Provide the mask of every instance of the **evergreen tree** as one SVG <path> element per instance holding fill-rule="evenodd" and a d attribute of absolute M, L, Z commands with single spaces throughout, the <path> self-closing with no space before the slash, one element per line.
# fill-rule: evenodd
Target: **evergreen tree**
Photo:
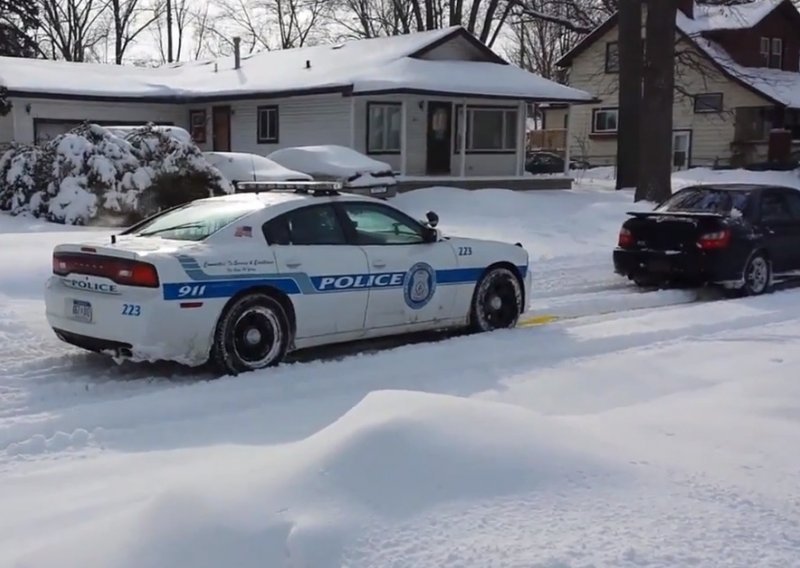
<path fill-rule="evenodd" d="M 36 45 L 32 34 L 39 26 L 38 6 L 35 0 L 0 0 L 0 56 L 23 57 L 35 57 L 37 53 Z"/>

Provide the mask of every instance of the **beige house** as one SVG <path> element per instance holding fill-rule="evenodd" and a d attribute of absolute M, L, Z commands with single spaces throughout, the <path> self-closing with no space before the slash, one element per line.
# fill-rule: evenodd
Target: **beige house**
<path fill-rule="evenodd" d="M 249 152 L 264 155 L 283 147 L 322 144 L 345 145 L 384 161 L 409 180 L 437 177 L 437 181 L 472 179 L 517 180 L 524 178 L 526 110 L 531 103 L 557 102 L 563 104 L 586 103 L 593 99 L 588 93 L 550 81 L 509 64 L 460 26 L 447 29 L 400 36 L 227 57 L 218 60 L 177 64 L 153 69 L 108 65 L 0 58 L 0 84 L 7 87 L 13 106 L 11 114 L 0 119 L 0 141 L 38 142 L 60 134 L 85 120 L 108 125 L 152 122 L 184 126 L 203 150 Z"/>
<path fill-rule="evenodd" d="M 680 0 L 676 24 L 676 95 L 673 113 L 673 167 L 677 169 L 700 166 L 733 166 L 767 160 L 771 134 L 777 129 L 787 132 L 782 138 L 800 140 L 800 35 L 800 15 L 790 0 L 757 0 L 749 4 L 730 6 L 696 4 L 690 0 Z M 618 112 L 618 30 L 615 15 L 592 32 L 558 62 L 569 69 L 569 85 L 579 89 L 590 89 L 601 101 L 593 105 L 572 107 L 568 119 L 565 105 L 549 105 L 544 110 L 544 129 L 565 131 L 569 127 L 568 139 L 572 157 L 585 160 L 594 165 L 615 165 Z M 772 134 L 773 151 L 778 153 L 780 140 Z"/>

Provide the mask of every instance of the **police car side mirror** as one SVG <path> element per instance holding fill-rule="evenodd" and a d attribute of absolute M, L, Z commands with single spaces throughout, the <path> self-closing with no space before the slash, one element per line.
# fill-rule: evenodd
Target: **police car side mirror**
<path fill-rule="evenodd" d="M 425 243 L 433 243 L 438 242 L 440 235 L 439 231 L 437 229 L 430 227 L 425 227 L 424 240 Z"/>
<path fill-rule="evenodd" d="M 435 228 L 438 225 L 439 219 L 438 215 L 433 211 L 428 211 L 426 214 L 427 223 L 431 228 Z"/>

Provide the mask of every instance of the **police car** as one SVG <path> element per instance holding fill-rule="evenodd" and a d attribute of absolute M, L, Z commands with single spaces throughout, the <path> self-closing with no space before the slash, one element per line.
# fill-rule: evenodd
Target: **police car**
<path fill-rule="evenodd" d="M 171 360 L 194 366 L 210 361 L 231 374 L 277 365 L 288 351 L 326 344 L 429 330 L 468 327 L 476 332 L 515 327 L 530 292 L 529 254 L 518 244 L 444 236 L 436 226 L 439 218 L 431 211 L 423 223 L 381 200 L 337 191 L 340 185 L 320 182 L 250 182 L 241 184 L 237 194 L 198 200 L 160 213 L 108 238 L 90 242 L 57 245 L 53 254 L 53 274 L 46 283 L 46 316 L 59 339 L 86 349 L 136 361 Z"/>

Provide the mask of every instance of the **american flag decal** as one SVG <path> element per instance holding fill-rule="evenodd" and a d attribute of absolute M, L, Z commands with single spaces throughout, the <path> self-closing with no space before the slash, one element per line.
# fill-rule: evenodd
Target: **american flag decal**
<path fill-rule="evenodd" d="M 235 231 L 235 237 L 243 237 L 252 238 L 252 228 L 249 226 L 238 226 Z"/>

